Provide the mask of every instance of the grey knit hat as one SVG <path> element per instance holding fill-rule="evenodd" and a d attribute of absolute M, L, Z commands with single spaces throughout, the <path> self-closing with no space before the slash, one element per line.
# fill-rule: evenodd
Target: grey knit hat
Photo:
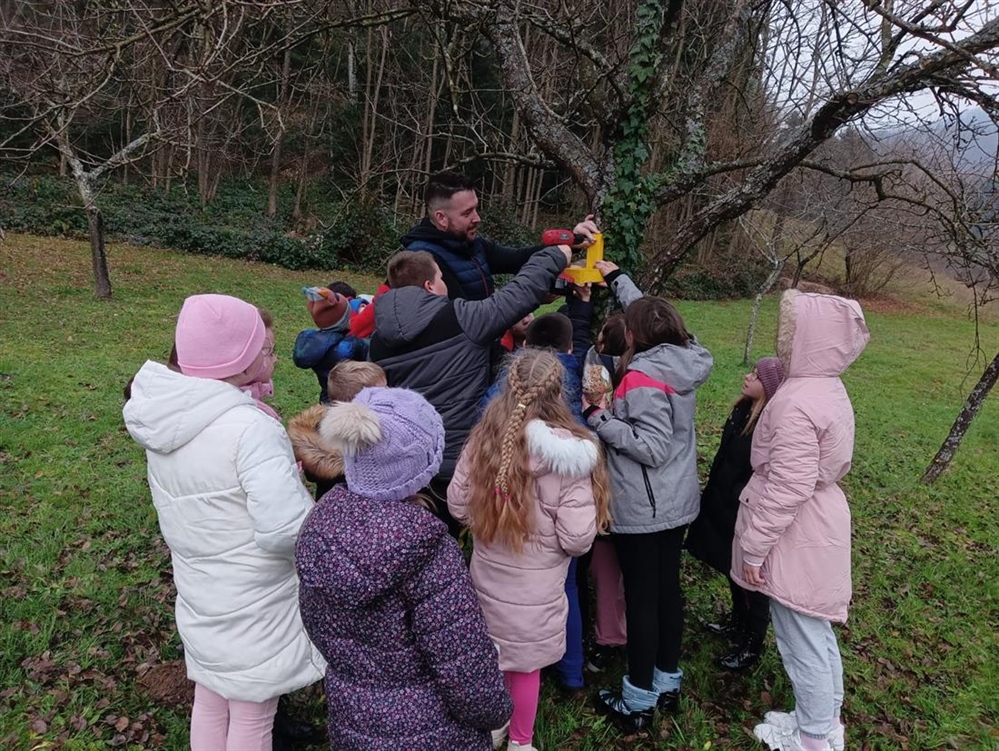
<path fill-rule="evenodd" d="M 445 431 L 441 417 L 425 398 L 415 391 L 398 388 L 370 387 L 364 389 L 350 402 L 340 402 L 329 407 L 319 426 L 319 431 L 323 439 L 340 449 L 344 457 L 344 470 L 348 488 L 359 495 L 381 501 L 405 500 L 427 485 L 439 469 L 443 455 Z"/>
<path fill-rule="evenodd" d="M 778 388 L 784 380 L 784 372 L 782 362 L 776 357 L 765 357 L 757 361 L 754 369 L 763 388 L 767 400 L 771 399 Z"/>

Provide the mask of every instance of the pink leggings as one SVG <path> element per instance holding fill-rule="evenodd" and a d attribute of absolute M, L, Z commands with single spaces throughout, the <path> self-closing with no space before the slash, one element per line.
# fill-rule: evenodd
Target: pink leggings
<path fill-rule="evenodd" d="M 195 695 L 191 721 L 191 751 L 271 751 L 273 722 L 278 702 L 278 697 L 262 702 L 253 702 L 229 700 L 200 684 L 195 684 Z"/>
<path fill-rule="evenodd" d="M 595 610 L 595 641 L 599 646 L 621 646 L 627 643 L 624 590 L 622 576 L 613 544 L 610 540 L 599 538 L 593 544 L 590 573 L 594 583 L 596 605 Z"/>
<path fill-rule="evenodd" d="M 540 684 L 540 669 L 528 673 L 511 671 L 504 671 L 505 684 L 513 702 L 513 711 L 510 722 L 509 733 L 510 740 L 526 746 L 531 744 L 539 700 Z"/>

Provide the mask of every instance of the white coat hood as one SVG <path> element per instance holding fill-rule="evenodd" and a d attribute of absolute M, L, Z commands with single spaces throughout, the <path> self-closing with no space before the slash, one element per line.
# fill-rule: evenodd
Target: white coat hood
<path fill-rule="evenodd" d="M 170 453 L 185 445 L 223 414 L 237 406 L 245 405 L 257 408 L 252 396 L 223 381 L 190 377 L 174 371 L 159 363 L 147 361 L 138 372 L 132 384 L 132 396 L 123 409 L 123 415 L 127 429 L 133 439 L 145 449 L 159 453 Z"/>
<path fill-rule="evenodd" d="M 534 462 L 534 473 L 550 472 L 572 478 L 588 477 L 599 461 L 599 453 L 596 443 L 591 440 L 578 438 L 567 430 L 555 428 L 541 420 L 535 419 L 529 421 L 526 429 L 528 449 Z"/>

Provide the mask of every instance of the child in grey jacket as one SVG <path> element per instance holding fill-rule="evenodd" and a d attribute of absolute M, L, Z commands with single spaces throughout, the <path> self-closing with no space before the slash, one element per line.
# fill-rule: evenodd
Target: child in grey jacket
<path fill-rule="evenodd" d="M 606 446 L 612 487 L 611 525 L 625 586 L 629 670 L 619 691 L 601 690 L 597 706 L 628 732 L 636 732 L 649 722 L 655 708 L 672 709 L 678 704 L 682 674 L 679 663 L 683 626 L 683 600 L 680 585 L 680 558 L 685 527 L 698 516 L 700 491 L 697 474 L 694 418 L 696 389 L 708 379 L 713 363 L 711 354 L 686 330 L 682 317 L 665 299 L 643 296 L 631 280 L 610 262 L 598 262 L 598 267 L 624 308 L 627 349 L 619 362 L 612 401 L 593 404 L 584 399 L 584 417 Z"/>

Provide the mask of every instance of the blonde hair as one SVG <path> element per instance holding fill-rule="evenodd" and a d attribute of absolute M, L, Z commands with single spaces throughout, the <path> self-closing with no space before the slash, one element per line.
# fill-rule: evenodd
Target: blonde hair
<path fill-rule="evenodd" d="M 573 417 L 562 395 L 563 368 L 557 357 L 551 352 L 529 348 L 513 357 L 508 368 L 506 385 L 486 409 L 482 419 L 472 431 L 465 448 L 470 464 L 469 527 L 477 543 L 504 545 L 519 553 L 533 532 L 536 497 L 527 441 L 526 426 L 530 420 L 539 419 L 554 427 L 569 431 L 577 438 L 592 441 L 600 448 L 596 438 Z M 598 461 L 590 475 L 596 509 L 598 530 L 603 531 L 609 524 L 609 483 L 603 454 L 601 449 Z"/>
<path fill-rule="evenodd" d="M 327 380 L 327 393 L 330 401 L 352 401 L 363 388 L 368 387 L 387 386 L 387 379 L 384 370 L 376 364 L 363 361 L 345 360 L 340 362 L 329 372 Z"/>
<path fill-rule="evenodd" d="M 764 394 L 763 396 L 753 399 L 741 395 L 733 404 L 733 408 L 745 402 L 750 403 L 750 412 L 745 426 L 739 435 L 747 436 L 752 435 L 754 431 L 759 418 L 768 401 L 768 397 Z"/>

